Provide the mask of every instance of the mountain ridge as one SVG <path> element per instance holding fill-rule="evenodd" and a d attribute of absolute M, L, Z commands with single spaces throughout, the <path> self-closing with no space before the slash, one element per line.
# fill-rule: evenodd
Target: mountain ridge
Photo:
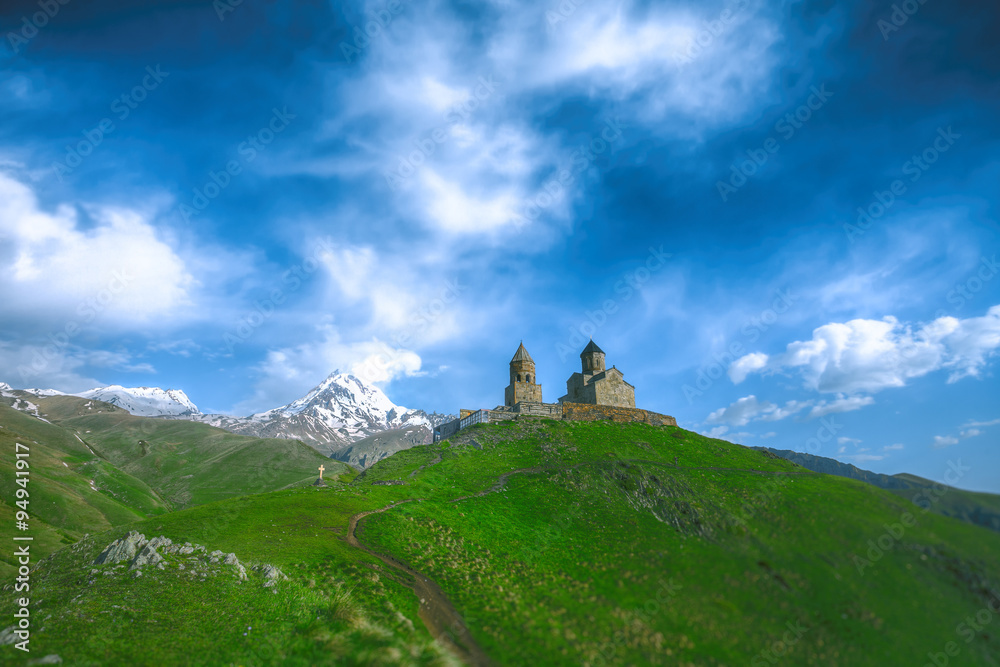
<path fill-rule="evenodd" d="M 382 390 L 349 373 L 342 373 L 338 368 L 302 397 L 283 405 L 243 417 L 216 413 L 203 413 L 182 390 L 111 385 L 69 395 L 101 401 L 124 409 L 136 416 L 193 421 L 224 429 L 235 434 L 257 437 L 299 440 L 323 454 L 348 462 L 366 461 L 367 466 L 399 449 L 395 446 L 377 447 L 370 452 L 362 451 L 354 444 L 387 430 L 406 434 L 399 442 L 422 444 L 431 443 L 433 427 L 456 418 L 394 404 Z M 15 390 L 4 383 L 0 390 L 11 397 L 27 394 L 42 397 L 68 394 L 52 389 Z M 32 403 L 26 402 L 26 409 L 30 411 Z"/>

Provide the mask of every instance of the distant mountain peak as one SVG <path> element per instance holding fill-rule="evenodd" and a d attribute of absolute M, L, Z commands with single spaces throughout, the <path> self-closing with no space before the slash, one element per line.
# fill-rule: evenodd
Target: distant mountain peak
<path fill-rule="evenodd" d="M 190 415 L 177 417 L 196 420 L 240 434 L 262 437 L 299 439 L 326 454 L 331 455 L 358 441 L 381 432 L 408 429 L 407 442 L 431 442 L 433 427 L 456 418 L 451 415 L 428 414 L 421 410 L 413 410 L 394 404 L 381 389 L 352 374 L 336 370 L 300 398 L 282 406 L 253 414 L 244 418 L 221 415 Z M 381 454 L 372 453 L 364 457 L 367 465 L 386 455 L 381 449 Z M 414 435 L 417 430 L 422 431 L 422 436 Z"/>
<path fill-rule="evenodd" d="M 200 411 L 181 389 L 164 389 L 157 387 L 125 387 L 117 384 L 93 389 L 74 395 L 81 397 L 102 401 L 120 407 L 137 416 L 166 416 L 199 415 Z"/>

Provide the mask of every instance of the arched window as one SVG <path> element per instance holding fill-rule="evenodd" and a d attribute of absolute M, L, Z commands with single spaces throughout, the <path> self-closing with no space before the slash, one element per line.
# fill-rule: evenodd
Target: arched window
<path fill-rule="evenodd" d="M 525 380 L 527 383 L 531 383 L 531 377 L 529 373 L 527 376 L 526 374 L 526 378 Z"/>
<path fill-rule="evenodd" d="M 517 382 L 521 382 L 521 375 L 519 374 L 517 374 L 516 379 Z"/>

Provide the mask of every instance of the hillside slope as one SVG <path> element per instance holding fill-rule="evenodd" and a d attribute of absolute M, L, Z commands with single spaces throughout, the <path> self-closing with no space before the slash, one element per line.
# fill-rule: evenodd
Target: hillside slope
<path fill-rule="evenodd" d="M 236 435 L 220 429 L 196 422 L 133 416 L 125 410 L 103 403 L 65 396 L 38 399 L 39 410 L 55 424 L 81 435 L 96 454 L 121 470 L 145 482 L 177 509 L 236 496 L 283 488 L 290 485 L 308 483 L 318 477 L 318 467 L 323 464 L 329 476 L 348 471 L 348 466 L 330 459 L 296 440 L 256 438 Z"/>
<path fill-rule="evenodd" d="M 937 483 L 917 476 L 904 473 L 892 475 L 871 472 L 833 459 L 789 450 L 756 447 L 753 449 L 766 450 L 813 471 L 860 480 L 908 499 L 921 509 L 928 508 L 933 512 L 951 517 L 1000 532 L 1000 495 L 968 491 Z"/>
<path fill-rule="evenodd" d="M 7 534 L 15 524 L 17 480 L 16 453 L 26 454 L 21 472 L 28 472 L 26 485 L 30 532 L 33 537 L 33 551 L 43 556 L 81 538 L 84 534 L 98 532 L 168 511 L 169 505 L 144 482 L 118 469 L 92 452 L 80 438 L 66 429 L 5 405 L 0 405 L 0 449 L 4 454 L 0 459 L 0 519 Z M 6 576 L 15 570 L 12 549 L 0 550 L 0 575 Z"/>
<path fill-rule="evenodd" d="M 87 582 L 122 581 L 91 559 L 122 530 L 92 537 L 74 551 L 64 549 L 39 566 L 34 579 L 41 602 L 34 615 L 51 617 L 33 639 L 37 654 L 58 653 L 66 664 L 159 664 L 176 654 L 177 641 L 166 622 L 126 624 L 127 641 L 100 641 L 120 631 L 122 619 L 156 619 L 164 607 L 182 625 L 195 616 L 216 622 L 183 640 L 190 664 L 272 664 L 251 651 L 241 633 L 267 638 L 269 652 L 289 664 L 429 664 L 443 659 L 426 652 L 427 627 L 471 664 L 676 665 L 794 664 L 921 665 L 953 642 L 960 655 L 952 664 L 991 665 L 1000 654 L 1000 634 L 985 626 L 973 631 L 964 620 L 987 608 L 1000 588 L 1000 534 L 917 509 L 908 501 L 861 482 L 813 473 L 781 458 L 672 427 L 528 421 L 473 427 L 447 442 L 408 449 L 377 463 L 348 484 L 334 482 L 327 488 L 297 488 L 211 503 L 137 523 L 141 531 L 233 552 L 243 561 L 274 563 L 290 576 L 284 606 L 263 607 L 251 582 L 224 589 L 192 579 L 185 589 L 169 585 L 170 570 L 114 594 Z M 379 626 L 379 654 L 363 656 L 364 646 L 345 637 L 373 624 Z M 332 599 L 346 590 L 358 615 L 342 623 Z M 238 611 L 244 595 L 256 611 L 252 624 Z M 128 595 L 127 612 L 114 610 L 115 598 Z M 0 611 L 8 614 L 13 602 L 5 592 Z"/>

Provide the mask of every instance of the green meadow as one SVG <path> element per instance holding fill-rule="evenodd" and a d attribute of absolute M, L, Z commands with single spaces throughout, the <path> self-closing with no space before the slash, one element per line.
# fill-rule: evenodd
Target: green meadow
<path fill-rule="evenodd" d="M 857 481 L 812 473 L 786 460 L 678 428 L 539 420 L 475 426 L 452 439 L 399 452 L 356 476 L 344 470 L 325 487 L 307 486 L 315 477 L 314 461 L 296 451 L 266 460 L 289 476 L 273 480 L 273 489 L 252 489 L 240 494 L 237 478 L 225 468 L 242 460 L 267 455 L 248 443 L 242 454 L 226 453 L 223 435 L 145 426 L 118 415 L 60 415 L 59 425 L 87 435 L 95 450 L 136 488 L 131 520 L 126 516 L 96 527 L 85 540 L 78 529 L 65 533 L 66 547 L 54 552 L 32 574 L 32 658 L 58 653 L 64 664 L 922 665 L 954 641 L 961 655 L 951 664 L 993 665 L 1000 655 L 1000 616 L 967 639 L 958 624 L 988 606 L 993 591 L 1000 591 L 1000 534 L 923 510 L 906 499 Z M 226 567 L 204 578 L 193 577 L 168 558 L 165 569 L 150 568 L 137 579 L 123 567 L 93 565 L 94 557 L 128 529 L 233 553 L 244 563 L 277 565 L 290 578 L 266 589 L 257 574 L 242 582 Z M 22 665 L 26 658 L 11 646 L 0 647 L 0 660 Z M 14 609 L 14 593 L 4 590 L 0 603 L 5 614 Z M 201 468 L 179 486 L 184 466 Z M 351 517 L 374 511 L 358 520 L 352 543 Z M 243 460 L 244 474 L 252 474 L 253 461 Z"/>

